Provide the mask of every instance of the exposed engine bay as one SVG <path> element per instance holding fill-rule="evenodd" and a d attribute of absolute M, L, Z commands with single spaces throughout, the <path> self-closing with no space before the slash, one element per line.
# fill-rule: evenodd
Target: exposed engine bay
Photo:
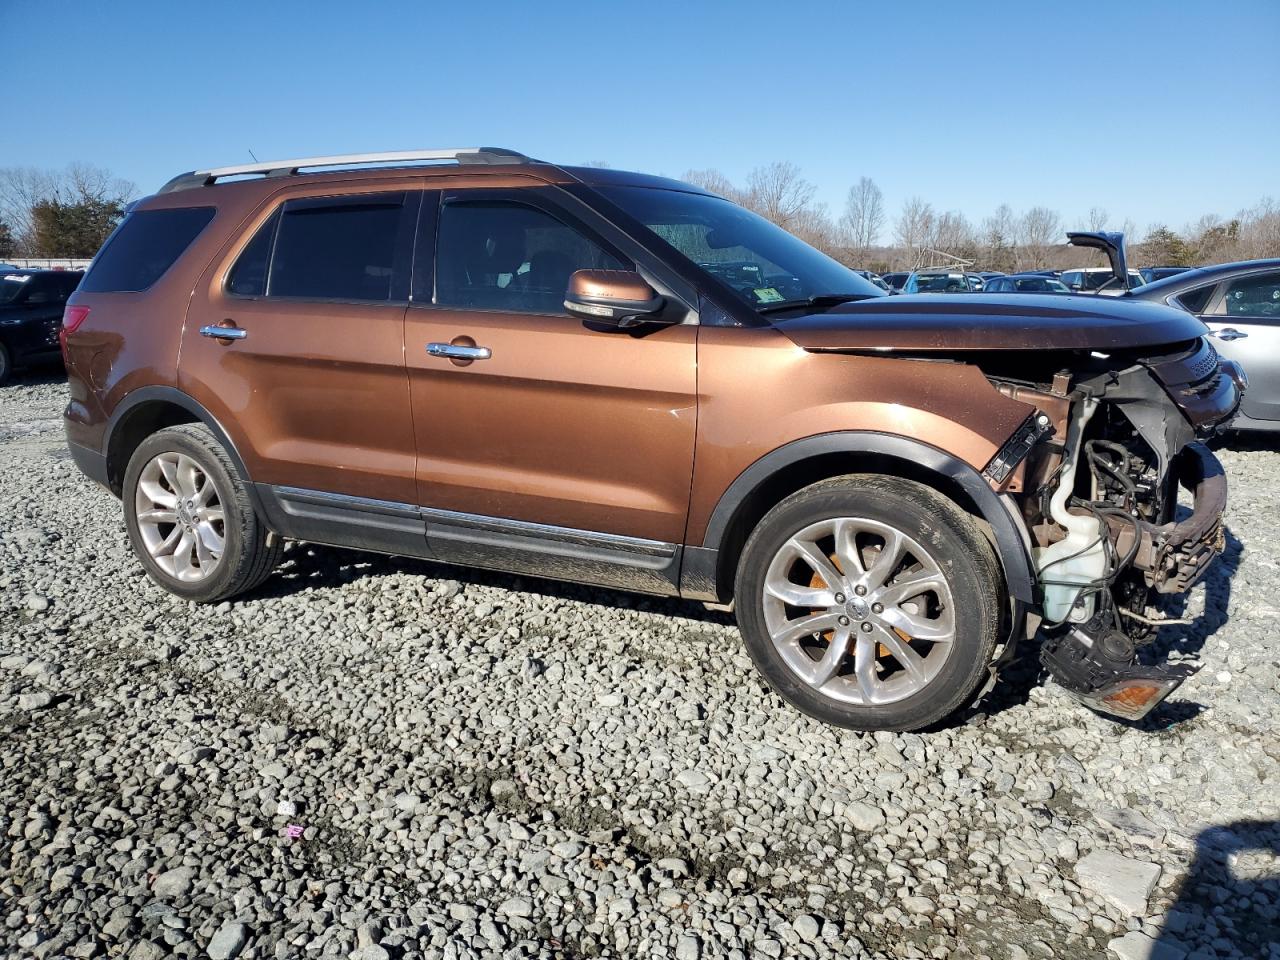
<path fill-rule="evenodd" d="M 1144 716 L 1191 673 L 1186 667 L 1140 664 L 1137 651 L 1153 639 L 1158 625 L 1185 621 L 1163 617 L 1153 604 L 1160 594 L 1181 594 L 1198 582 L 1224 547 L 1225 476 L 1215 456 L 1199 440 L 1211 436 L 1234 414 L 1245 376 L 1234 364 L 1222 363 L 1206 339 L 1197 339 L 1152 351 L 1075 352 L 1069 357 L 1048 354 L 1029 363 L 1026 354 L 1016 357 L 1017 371 L 1003 369 L 1010 361 L 994 355 L 982 367 L 999 391 L 1036 409 L 985 468 L 987 480 L 1014 497 L 1026 527 L 1039 589 L 1043 662 L 1065 690 L 1095 709 L 1134 720 Z M 1179 490 L 1186 490 L 1191 506 L 1179 508 Z"/>

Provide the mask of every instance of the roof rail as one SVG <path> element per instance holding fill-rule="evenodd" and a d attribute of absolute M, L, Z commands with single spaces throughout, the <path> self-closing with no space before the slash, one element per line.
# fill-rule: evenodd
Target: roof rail
<path fill-rule="evenodd" d="M 157 192 L 166 193 L 214 184 L 221 178 L 238 176 L 261 175 L 265 177 L 292 176 L 307 168 L 334 167 L 344 168 L 369 165 L 391 165 L 414 162 L 451 160 L 461 164 L 515 164 L 532 162 L 531 158 L 512 150 L 495 147 L 473 147 L 469 148 L 401 151 L 300 158 L 223 167 L 184 173 L 172 178 Z"/>

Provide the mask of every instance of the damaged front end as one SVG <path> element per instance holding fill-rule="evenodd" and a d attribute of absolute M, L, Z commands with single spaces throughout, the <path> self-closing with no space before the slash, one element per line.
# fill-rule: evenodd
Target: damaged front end
<path fill-rule="evenodd" d="M 1159 354 L 1138 350 L 1042 358 L 1040 375 L 1030 380 L 987 371 L 999 391 L 1036 407 L 1035 412 L 987 468 L 988 480 L 1016 497 L 1029 534 L 1041 601 L 1042 661 L 1061 686 L 1092 709 L 1133 720 L 1144 716 L 1193 672 L 1185 666 L 1141 664 L 1138 653 L 1162 624 L 1183 622 L 1162 617 L 1153 605 L 1159 595 L 1184 593 L 1200 580 L 1224 547 L 1225 475 L 1216 457 L 1202 442 L 1233 417 L 1245 382 L 1239 367 L 1221 360 L 1205 338 L 1165 347 Z M 1190 502 L 1179 509 L 1179 490 Z"/>

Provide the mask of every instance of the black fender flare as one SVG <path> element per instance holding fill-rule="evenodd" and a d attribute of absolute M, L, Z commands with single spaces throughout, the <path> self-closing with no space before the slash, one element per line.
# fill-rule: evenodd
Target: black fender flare
<path fill-rule="evenodd" d="M 201 404 L 189 395 L 174 387 L 161 385 L 150 385 L 130 391 L 118 404 L 108 419 L 103 435 L 101 455 L 108 460 L 115 432 L 131 411 L 149 402 L 161 402 L 180 407 L 206 426 L 227 452 L 238 472 L 259 515 L 263 515 L 257 492 L 246 466 L 233 441 L 217 419 Z"/>
<path fill-rule="evenodd" d="M 773 475 L 797 462 L 819 456 L 844 453 L 877 455 L 907 462 L 958 485 L 973 503 L 981 516 L 990 526 L 1010 596 L 1028 605 L 1036 602 L 1035 579 L 1029 550 L 1030 541 L 1024 525 L 1012 510 L 1008 498 L 1002 499 L 973 467 L 945 451 L 915 439 L 873 431 L 839 431 L 793 441 L 766 454 L 743 471 L 720 498 L 711 515 L 701 548 L 687 549 L 686 565 L 691 565 L 689 584 L 691 594 L 717 578 L 714 565 L 740 507 L 748 497 Z"/>

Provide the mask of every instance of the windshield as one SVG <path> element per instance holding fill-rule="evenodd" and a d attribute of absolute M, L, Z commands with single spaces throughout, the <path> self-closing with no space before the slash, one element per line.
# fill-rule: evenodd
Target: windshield
<path fill-rule="evenodd" d="M 30 277 L 26 275 L 15 274 L 0 277 L 0 304 L 13 302 Z"/>
<path fill-rule="evenodd" d="M 725 283 L 752 309 L 792 302 L 802 303 L 816 297 L 847 295 L 852 298 L 885 296 L 879 287 L 765 219 L 729 201 L 712 196 L 665 189 L 623 186 L 597 188 L 607 197 L 697 265 Z"/>

